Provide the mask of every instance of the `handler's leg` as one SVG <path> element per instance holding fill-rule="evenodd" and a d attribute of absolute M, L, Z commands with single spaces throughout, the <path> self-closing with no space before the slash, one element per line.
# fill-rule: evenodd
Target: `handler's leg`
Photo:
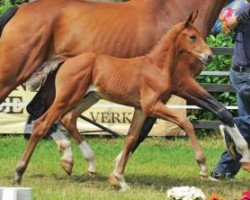
<path fill-rule="evenodd" d="M 239 74 L 239 73 L 232 70 L 230 72 L 230 79 L 237 93 L 237 97 L 238 113 L 239 117 L 234 118 L 234 121 L 243 137 L 245 138 L 248 143 L 248 147 L 250 147 L 250 106 L 249 102 L 250 96 L 250 83 L 248 79 L 242 77 L 248 77 L 248 73 L 243 72 Z M 240 161 L 242 156 L 236 152 L 236 148 L 234 142 L 232 142 L 232 152 L 235 156 L 230 155 L 228 152 L 224 152 L 221 157 L 215 168 L 211 174 L 211 180 L 217 180 L 232 179 L 237 174 L 241 167 Z M 224 133 L 225 137 L 228 137 L 229 133 L 227 133 L 227 129 L 221 129 Z"/>
<path fill-rule="evenodd" d="M 239 134 L 237 135 L 231 133 L 229 128 L 225 127 L 232 138 L 236 146 L 237 151 L 243 156 L 241 157 L 239 161 L 241 165 L 241 167 L 245 169 L 250 172 L 250 152 L 249 148 L 250 140 L 250 106 L 249 102 L 250 96 L 250 83 L 249 79 L 250 73 L 246 72 L 244 72 L 238 73 L 231 69 L 230 72 L 230 79 L 234 88 L 235 88 L 237 96 L 237 100 L 238 110 L 239 117 L 234 118 L 234 122 L 237 126 L 239 130 Z M 239 157 L 235 159 L 239 159 Z"/>
<path fill-rule="evenodd" d="M 210 180 L 216 181 L 223 180 L 230 180 L 234 181 L 236 179 L 234 178 L 239 171 L 241 167 L 240 159 L 241 160 L 242 159 L 242 155 L 237 151 L 236 145 L 234 141 L 228 132 L 224 125 L 221 125 L 220 130 L 224 138 L 227 147 L 227 151 L 223 152 L 221 156 L 221 158 L 212 172 L 210 178 Z M 248 147 L 250 143 L 250 136 L 249 131 L 250 127 L 249 124 L 250 120 L 250 116 L 246 116 L 244 117 L 240 117 L 234 118 L 234 123 L 239 126 L 238 127 L 241 134 L 246 140 L 248 143 Z"/>

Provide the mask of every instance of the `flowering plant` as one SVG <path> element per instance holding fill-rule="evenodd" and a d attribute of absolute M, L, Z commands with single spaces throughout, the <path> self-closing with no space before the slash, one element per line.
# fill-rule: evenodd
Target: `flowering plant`
<path fill-rule="evenodd" d="M 250 200 L 250 190 L 243 192 L 243 195 L 240 200 Z"/>
<path fill-rule="evenodd" d="M 200 189 L 193 187 L 183 186 L 185 187 L 174 187 L 168 190 L 167 193 L 167 198 L 171 199 L 172 200 L 206 200 L 206 196 L 205 195 Z"/>

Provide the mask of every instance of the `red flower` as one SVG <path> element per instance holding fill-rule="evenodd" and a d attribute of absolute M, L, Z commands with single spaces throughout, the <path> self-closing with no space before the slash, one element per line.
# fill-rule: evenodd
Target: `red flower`
<path fill-rule="evenodd" d="M 217 194 L 213 194 L 207 199 L 210 200 L 225 200 L 225 199 Z"/>
<path fill-rule="evenodd" d="M 240 200 L 250 200 L 250 190 L 243 192 L 243 195 Z"/>

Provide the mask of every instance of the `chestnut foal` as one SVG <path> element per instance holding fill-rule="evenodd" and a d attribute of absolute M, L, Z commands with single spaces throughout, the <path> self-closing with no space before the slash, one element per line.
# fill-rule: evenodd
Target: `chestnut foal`
<path fill-rule="evenodd" d="M 166 107 L 165 104 L 172 94 L 178 94 L 178 90 L 184 89 L 179 87 L 179 83 L 183 80 L 183 76 L 189 77 L 190 82 L 186 84 L 191 84 L 195 81 L 192 76 L 193 72 L 191 67 L 180 68 L 177 64 L 179 59 L 184 55 L 191 55 L 195 57 L 203 63 L 211 61 L 212 53 L 210 49 L 206 44 L 198 31 L 193 25 L 197 15 L 197 11 L 195 14 L 191 13 L 186 21 L 179 23 L 171 28 L 150 53 L 144 56 L 128 59 L 118 58 L 102 55 L 97 55 L 93 53 L 85 53 L 69 59 L 65 61 L 58 71 L 56 77 L 56 95 L 55 100 L 52 105 L 46 113 L 36 121 L 32 133 L 32 137 L 18 165 L 16 172 L 16 178 L 20 179 L 27 166 L 34 148 L 41 137 L 46 133 L 48 129 L 56 120 L 60 120 L 64 127 L 75 137 L 80 137 L 76 125 L 76 121 L 77 117 L 100 99 L 104 99 L 124 105 L 133 106 L 135 110 L 131 125 L 125 141 L 125 146 L 118 157 L 114 171 L 108 180 L 113 184 L 117 184 L 125 191 L 128 187 L 124 178 L 124 170 L 129 155 L 139 136 L 140 130 L 147 116 L 159 118 L 173 122 L 184 129 L 190 139 L 197 160 L 200 166 L 200 176 L 207 176 L 208 174 L 205 157 L 195 135 L 194 129 L 191 123 L 184 117 L 178 115 Z M 85 152 L 89 154 L 91 159 L 91 152 Z"/>

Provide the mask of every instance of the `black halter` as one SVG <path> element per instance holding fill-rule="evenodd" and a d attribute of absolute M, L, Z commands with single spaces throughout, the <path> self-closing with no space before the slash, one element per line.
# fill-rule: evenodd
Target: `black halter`
<path fill-rule="evenodd" d="M 15 14 L 17 12 L 18 8 L 17 6 L 12 6 L 14 7 L 9 8 L 7 12 L 4 14 L 3 15 L 0 19 L 0 37 L 5 26 L 9 21 Z"/>
<path fill-rule="evenodd" d="M 21 4 L 25 2 L 29 2 L 29 0 L 24 0 L 20 2 L 21 1 L 16 2 L 16 0 L 10 0 L 10 1 L 12 5 L 17 4 Z"/>

